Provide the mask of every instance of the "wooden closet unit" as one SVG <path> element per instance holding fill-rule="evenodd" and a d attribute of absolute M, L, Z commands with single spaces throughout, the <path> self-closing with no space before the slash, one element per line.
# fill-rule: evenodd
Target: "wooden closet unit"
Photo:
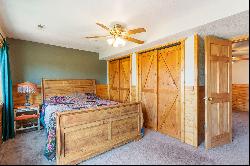
<path fill-rule="evenodd" d="M 157 51 L 151 51 L 140 54 L 138 57 L 139 73 L 140 80 L 139 78 L 139 87 L 140 91 L 139 98 L 141 100 L 142 104 L 142 109 L 146 128 L 150 128 L 156 130 L 157 130 Z"/>
<path fill-rule="evenodd" d="M 110 100 L 119 101 L 119 81 L 120 77 L 119 70 L 120 67 L 119 60 L 114 60 L 116 61 L 110 61 L 109 64 L 109 94 Z"/>
<path fill-rule="evenodd" d="M 180 45 L 169 48 L 162 49 L 158 51 L 158 131 L 180 139 L 181 135 L 181 97 L 180 99 L 181 93 L 181 55 L 181 46 Z"/>
<path fill-rule="evenodd" d="M 123 103 L 130 102 L 130 96 L 131 76 L 131 64 L 130 57 L 126 57 L 124 58 L 110 61 L 109 64 L 109 91 L 110 99 L 116 101 L 122 102 Z"/>
<path fill-rule="evenodd" d="M 183 67 L 184 62 L 183 58 L 183 46 L 182 42 L 169 46 L 154 49 L 154 50 L 138 53 L 138 83 L 139 99 L 142 103 L 142 109 L 144 116 L 145 127 L 153 129 L 168 135 L 176 138 L 181 139 L 182 121 L 182 96 L 184 84 L 183 79 Z"/>
<path fill-rule="evenodd" d="M 131 69 L 130 62 L 130 57 L 126 58 L 119 60 L 120 66 L 119 64 L 120 68 L 119 73 L 120 73 L 120 77 L 119 81 L 120 85 L 120 102 L 124 102 L 122 103 L 129 102 L 130 100 L 130 88 L 131 74 L 130 67 Z"/>

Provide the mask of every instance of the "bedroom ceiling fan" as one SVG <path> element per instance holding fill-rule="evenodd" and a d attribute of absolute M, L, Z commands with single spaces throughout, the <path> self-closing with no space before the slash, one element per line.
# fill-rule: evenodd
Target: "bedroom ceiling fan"
<path fill-rule="evenodd" d="M 114 47 L 125 46 L 126 42 L 126 41 L 133 42 L 139 44 L 143 44 L 144 42 L 145 41 L 139 40 L 131 37 L 129 36 L 135 34 L 139 33 L 146 32 L 146 29 L 144 28 L 138 28 L 130 30 L 126 30 L 123 26 L 119 24 L 116 24 L 112 27 L 114 28 L 109 28 L 106 26 L 100 23 L 95 23 L 99 26 L 107 31 L 110 34 L 102 36 L 97 36 L 85 37 L 88 39 L 93 39 L 106 38 L 109 45 L 111 45 Z"/>
<path fill-rule="evenodd" d="M 241 56 L 232 56 L 232 61 L 233 63 L 239 61 L 245 60 L 249 60 L 249 59 L 248 55 L 243 56 L 245 55 Z"/>

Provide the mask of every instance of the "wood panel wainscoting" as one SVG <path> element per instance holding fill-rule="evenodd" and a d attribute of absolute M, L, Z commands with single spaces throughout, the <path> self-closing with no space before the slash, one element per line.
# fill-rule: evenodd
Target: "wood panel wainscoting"
<path fill-rule="evenodd" d="M 185 129 L 184 127 L 185 132 L 184 137 L 185 143 L 198 147 L 204 140 L 205 138 L 205 132 L 204 128 L 205 122 L 205 103 L 204 99 L 205 95 L 205 87 L 203 86 L 198 86 L 200 87 L 194 86 L 186 86 L 185 89 L 185 119 L 184 123 Z"/>
<path fill-rule="evenodd" d="M 184 142 L 188 144 L 195 145 L 197 146 L 198 142 L 197 143 L 198 137 L 197 139 L 198 135 L 197 133 L 198 129 L 197 118 L 199 118 L 195 115 L 197 115 L 197 110 L 196 103 L 197 99 L 196 97 L 197 91 L 197 87 L 191 86 L 186 86 L 185 89 L 185 110 L 184 115 L 185 119 L 184 124 Z"/>
<path fill-rule="evenodd" d="M 80 110 L 72 110 L 56 113 L 56 152 L 57 164 L 76 164 L 83 160 L 85 160 L 123 144 L 140 139 L 143 120 L 141 107 L 141 103 L 137 102 L 129 102 L 131 103 L 120 104 L 112 106 Z M 61 95 L 66 95 L 74 93 L 95 93 L 96 89 L 95 80 L 42 80 L 42 95 L 45 100 L 50 96 Z"/>
<path fill-rule="evenodd" d="M 135 86 L 131 86 L 131 97 L 130 101 L 133 102 L 137 102 L 138 100 L 137 91 L 137 87 Z"/>
<path fill-rule="evenodd" d="M 232 87 L 232 107 L 233 111 L 249 111 L 249 84 L 233 84 Z"/>

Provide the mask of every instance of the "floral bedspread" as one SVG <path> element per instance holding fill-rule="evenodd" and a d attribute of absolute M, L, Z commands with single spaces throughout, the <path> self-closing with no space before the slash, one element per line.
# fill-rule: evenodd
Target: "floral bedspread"
<path fill-rule="evenodd" d="M 46 129 L 47 133 L 47 141 L 44 153 L 45 157 L 49 160 L 55 160 L 56 156 L 56 112 L 61 112 L 69 110 L 76 110 L 81 109 L 94 108 L 104 106 L 114 105 L 118 104 L 117 102 L 106 100 L 101 99 L 94 94 L 86 93 L 84 94 L 80 94 L 68 96 L 54 96 L 49 99 L 49 100 L 45 101 L 42 108 L 41 117 L 41 122 Z"/>

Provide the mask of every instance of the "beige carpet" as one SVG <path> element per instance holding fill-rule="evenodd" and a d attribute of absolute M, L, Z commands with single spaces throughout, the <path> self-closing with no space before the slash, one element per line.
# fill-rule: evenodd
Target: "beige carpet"
<path fill-rule="evenodd" d="M 249 164 L 249 113 L 233 113 L 233 143 L 207 151 L 205 151 L 203 143 L 198 149 L 181 142 L 177 140 L 153 131 L 147 130 L 144 138 L 137 142 L 133 142 L 115 149 L 86 161 L 79 164 L 98 164 L 105 165 L 118 164 L 122 165 L 129 164 L 182 164 Z M 39 132 L 35 131 L 16 135 L 15 139 L 5 142 L 0 148 L 0 164 L 30 164 L 34 165 L 41 164 L 55 164 L 55 162 L 49 162 L 43 155 L 46 135 L 43 130 Z"/>

